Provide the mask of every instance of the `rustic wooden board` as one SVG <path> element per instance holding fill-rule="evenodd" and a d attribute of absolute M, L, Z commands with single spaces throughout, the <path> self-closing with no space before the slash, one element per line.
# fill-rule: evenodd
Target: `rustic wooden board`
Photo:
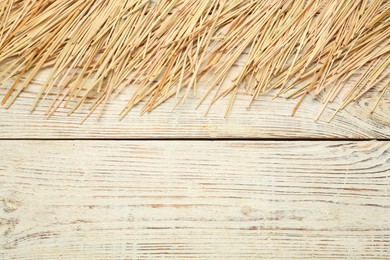
<path fill-rule="evenodd" d="M 230 116 L 225 119 L 224 115 L 228 99 L 221 101 L 214 105 L 208 115 L 204 116 L 208 106 L 208 102 L 195 111 L 196 105 L 206 87 L 200 85 L 198 98 L 193 97 L 188 100 L 183 107 L 172 113 L 172 107 L 177 102 L 173 100 L 163 105 L 149 115 L 139 116 L 140 108 L 136 108 L 125 120 L 119 122 L 119 114 L 128 102 L 131 93 L 134 89 L 130 87 L 125 92 L 107 106 L 101 120 L 97 121 L 96 114 L 84 124 L 80 125 L 87 112 L 86 108 L 67 118 L 67 109 L 61 108 L 55 116 L 48 121 L 44 115 L 52 97 L 47 101 L 42 103 L 33 115 L 29 111 L 34 99 L 32 92 L 37 91 L 37 86 L 32 86 L 28 92 L 22 94 L 20 98 L 10 110 L 0 109 L 0 138 L 17 139 L 33 138 L 38 139 L 44 138 L 61 139 L 89 139 L 94 138 L 103 139 L 192 138 L 256 138 L 279 139 L 293 138 L 308 139 L 315 138 L 324 139 L 343 138 L 386 139 L 390 138 L 390 95 L 385 95 L 376 112 L 371 115 L 370 111 L 375 102 L 374 93 L 369 93 L 356 104 L 351 105 L 344 111 L 338 114 L 332 122 L 328 124 L 328 120 L 339 105 L 333 104 L 327 109 L 319 122 L 313 121 L 323 105 L 318 101 L 307 98 L 295 118 L 290 115 L 297 101 L 287 101 L 281 98 L 273 100 L 271 94 L 263 96 L 248 109 L 246 109 L 250 96 L 244 93 L 240 93 Z M 6 92 L 3 85 L 0 89 L 0 96 Z M 45 79 L 44 73 L 40 78 Z"/>
<path fill-rule="evenodd" d="M 2 141 L 0 151 L 0 259 L 239 259 L 262 259 L 266 258 L 309 259 L 317 258 L 330 259 L 390 259 L 390 143 L 377 141 L 361 142 L 233 142 L 119 141 Z"/>

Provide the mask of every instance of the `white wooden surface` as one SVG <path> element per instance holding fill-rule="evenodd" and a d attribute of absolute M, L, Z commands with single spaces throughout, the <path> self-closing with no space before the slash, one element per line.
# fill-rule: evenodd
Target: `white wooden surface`
<path fill-rule="evenodd" d="M 42 139 L 50 138 L 55 139 L 106 139 L 191 138 L 234 138 L 309 139 L 313 138 L 326 139 L 342 138 L 367 139 L 390 139 L 390 95 L 385 95 L 377 110 L 374 114 L 369 113 L 375 102 L 374 93 L 368 93 L 357 103 L 350 106 L 344 111 L 340 112 L 330 124 L 328 120 L 339 105 L 333 103 L 318 123 L 314 121 L 322 105 L 319 101 L 315 101 L 307 98 L 295 117 L 291 117 L 291 113 L 297 101 L 287 101 L 281 98 L 273 101 L 271 95 L 262 97 L 252 105 L 248 112 L 246 106 L 251 97 L 241 92 L 236 101 L 232 112 L 228 118 L 224 118 L 228 100 L 223 100 L 214 105 L 208 115 L 204 116 L 208 103 L 204 104 L 199 110 L 195 110 L 195 106 L 205 87 L 201 87 L 197 98 L 190 98 L 183 107 L 172 113 L 172 108 L 175 103 L 173 99 L 148 115 L 139 116 L 140 107 L 130 113 L 123 121 L 119 122 L 119 114 L 128 102 L 132 89 L 131 87 L 117 99 L 110 103 L 106 109 L 101 120 L 97 121 L 96 114 L 81 126 L 80 123 L 87 114 L 87 110 L 80 111 L 68 118 L 67 111 L 63 108 L 48 121 L 44 115 L 51 98 L 40 105 L 35 113 L 31 114 L 29 111 L 34 99 L 33 92 L 37 90 L 35 86 L 23 95 L 10 110 L 0 109 L 0 138 L 16 139 L 23 139 L 27 138 Z M 4 85 L 0 90 L 0 95 L 6 92 Z"/>
<path fill-rule="evenodd" d="M 390 143 L 386 141 L 329 141 L 293 142 L 285 139 L 390 139 L 390 95 L 385 95 L 376 112 L 371 115 L 370 111 L 375 102 L 373 91 L 337 115 L 331 123 L 327 122 L 338 105 L 332 104 L 318 123 L 313 121 L 323 104 L 307 98 L 295 117 L 290 116 L 296 101 L 272 100 L 272 95 L 262 96 L 249 110 L 245 108 L 251 96 L 240 92 L 230 117 L 224 118 L 227 100 L 216 103 L 208 115 L 204 116 L 208 103 L 195 110 L 198 98 L 192 97 L 172 114 L 173 100 L 166 103 L 150 114 L 140 117 L 138 108 L 120 123 L 118 116 L 131 95 L 131 87 L 106 107 L 101 120 L 97 121 L 94 116 L 80 125 L 87 112 L 83 110 L 69 117 L 63 107 L 48 121 L 44 113 L 53 96 L 39 106 L 33 115 L 29 111 L 39 84 L 46 79 L 44 72 L 41 79 L 18 99 L 10 110 L 0 109 L 0 259 L 280 259 L 390 259 Z M 168 139 L 187 139 L 273 139 L 281 141 L 168 141 Z M 202 96 L 205 86 L 200 85 L 198 97 Z M 0 96 L 6 92 L 5 86 L 0 86 Z M 142 139 L 143 141 L 128 141 L 124 139 Z M 29 142 L 25 139 L 43 139 Z"/>
<path fill-rule="evenodd" d="M 0 259 L 256 259 L 314 259 L 390 259 L 390 143 L 377 141 L 361 142 L 233 142 L 119 141 L 0 141 Z"/>

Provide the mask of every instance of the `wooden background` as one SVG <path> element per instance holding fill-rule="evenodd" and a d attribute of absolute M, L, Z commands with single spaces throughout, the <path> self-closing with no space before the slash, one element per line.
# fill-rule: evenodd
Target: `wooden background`
<path fill-rule="evenodd" d="M 140 117 L 139 111 L 134 111 L 120 123 L 117 116 L 131 93 L 125 93 L 108 106 L 101 120 L 91 119 L 80 125 L 86 110 L 69 117 L 63 108 L 51 119 L 47 120 L 44 115 L 46 102 L 32 114 L 28 112 L 33 99 L 33 87 L 24 93 L 11 110 L 0 109 L 0 259 L 270 259 L 390 259 L 390 98 L 387 94 L 375 113 L 370 115 L 372 93 L 338 114 L 331 123 L 326 122 L 337 106 L 332 104 L 318 123 L 313 121 L 322 105 L 317 101 L 307 99 L 295 118 L 289 116 L 296 102 L 262 96 L 249 110 L 245 108 L 250 97 L 241 92 L 229 118 L 223 118 L 226 101 L 217 102 L 208 116 L 204 116 L 207 105 L 195 110 L 196 99 L 192 98 L 181 108 L 171 113 L 173 102 L 168 102 L 151 114 Z M 2 86 L 0 95 L 6 91 Z"/>

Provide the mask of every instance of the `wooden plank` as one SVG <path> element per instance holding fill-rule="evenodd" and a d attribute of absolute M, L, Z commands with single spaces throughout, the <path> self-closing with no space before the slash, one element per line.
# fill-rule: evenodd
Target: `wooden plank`
<path fill-rule="evenodd" d="M 148 142 L 126 141 L 2 141 L 0 151 L 0 259 L 243 259 L 314 259 L 390 259 L 390 143 L 377 141 L 361 142 L 200 142 L 152 141 Z"/>
<path fill-rule="evenodd" d="M 49 96 L 48 100 L 42 103 L 33 115 L 29 111 L 34 99 L 33 92 L 37 92 L 39 86 L 32 87 L 25 93 L 21 97 L 10 110 L 0 109 L 0 138 L 5 139 L 21 138 L 85 139 L 97 138 L 112 139 L 184 138 L 287 138 L 301 138 L 305 139 L 320 138 L 386 139 L 390 138 L 390 95 L 385 95 L 376 112 L 372 116 L 370 112 L 378 95 L 372 92 L 363 97 L 359 102 L 350 106 L 344 111 L 340 112 L 330 124 L 328 120 L 338 106 L 337 102 L 329 107 L 319 122 L 314 121 L 322 106 L 320 102 L 307 98 L 295 117 L 291 117 L 291 113 L 297 101 L 288 101 L 281 99 L 272 100 L 271 94 L 263 96 L 248 109 L 246 107 L 250 99 L 249 94 L 239 93 L 232 112 L 228 118 L 224 118 L 228 99 L 221 101 L 214 105 L 208 115 L 204 116 L 208 106 L 208 102 L 195 111 L 196 104 L 206 89 L 204 81 L 199 88 L 198 98 L 192 97 L 180 108 L 173 113 L 172 108 L 176 102 L 173 100 L 163 105 L 148 115 L 140 117 L 138 106 L 124 121 L 119 121 L 119 115 L 127 103 L 134 89 L 130 87 L 121 95 L 107 106 L 101 120 L 96 120 L 96 115 L 81 126 L 80 123 L 87 113 L 87 108 L 67 118 L 68 109 L 61 108 L 50 120 L 46 120 L 45 112 L 53 96 Z M 3 85 L 0 89 L 0 96 L 4 94 L 6 89 Z M 37 83 L 44 81 L 44 73 L 40 78 Z"/>

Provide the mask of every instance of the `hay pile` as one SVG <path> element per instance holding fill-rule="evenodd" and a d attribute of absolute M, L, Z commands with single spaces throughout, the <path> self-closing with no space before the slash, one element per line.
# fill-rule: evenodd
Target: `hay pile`
<path fill-rule="evenodd" d="M 168 99 L 175 97 L 179 106 L 202 86 L 207 88 L 199 99 L 199 105 L 209 96 L 212 104 L 222 97 L 230 96 L 230 102 L 225 115 L 229 113 L 238 90 L 244 90 L 252 94 L 249 106 L 260 94 L 272 90 L 278 96 L 298 99 L 294 113 L 307 95 L 322 99 L 325 107 L 344 91 L 340 110 L 372 89 L 377 87 L 379 95 L 372 103 L 373 111 L 390 85 L 390 1 L 380 0 L 258 0 L 157 0 L 0 0 L 0 83 L 8 86 L 8 90 L 1 102 L 7 109 L 33 81 L 41 70 L 50 70 L 49 76 L 38 92 L 31 108 L 32 112 L 50 94 L 56 94 L 47 110 L 49 118 L 60 106 L 68 107 L 70 115 L 82 106 L 87 99 L 94 99 L 90 112 L 99 115 L 109 100 L 115 98 L 125 87 L 137 88 L 119 117 L 124 118 L 134 106 L 143 103 L 142 112 L 150 112 Z M 244 57 L 244 65 L 232 80 L 227 78 L 237 60 Z M 200 81 L 205 78 L 212 79 L 200 85 Z"/>

